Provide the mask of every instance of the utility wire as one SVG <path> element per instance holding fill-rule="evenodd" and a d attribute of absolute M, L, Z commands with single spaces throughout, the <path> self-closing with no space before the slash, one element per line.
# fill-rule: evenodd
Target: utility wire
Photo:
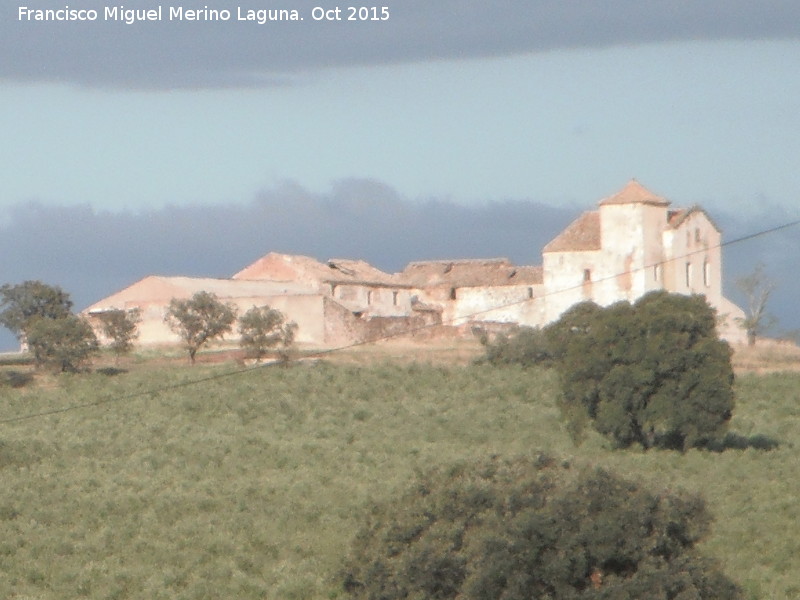
<path fill-rule="evenodd" d="M 113 396 L 99 400 L 15 417 L 0 419 L 0 425 L 60 414 L 82 409 L 100 406 L 117 402 L 136 399 L 226 378 L 233 377 L 281 364 L 277 362 L 270 362 L 224 372 L 165 386 L 119 396 Z M 468 321 L 478 316 L 581 288 L 582 283 L 576 285 L 545 293 L 537 297 L 521 299 L 453 318 L 443 322 L 422 325 L 402 330 L 397 332 L 336 347 L 320 350 L 304 355 L 304 358 L 320 358 L 328 355 L 409 335 L 425 330 L 463 320 Z M 726 247 L 775 233 L 779 231 L 800 225 L 800 219 L 766 229 L 706 248 L 698 249 L 670 259 L 660 261 L 604 277 L 593 281 L 595 283 L 609 280 L 679 260 L 714 249 Z"/>

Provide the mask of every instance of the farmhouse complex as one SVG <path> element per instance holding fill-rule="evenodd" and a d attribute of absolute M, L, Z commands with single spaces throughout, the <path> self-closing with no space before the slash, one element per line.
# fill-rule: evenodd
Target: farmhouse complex
<path fill-rule="evenodd" d="M 743 333 L 735 321 L 745 315 L 722 295 L 720 231 L 702 208 L 672 209 L 669 202 L 632 180 L 618 193 L 600 201 L 597 209 L 582 214 L 543 248 L 541 266 L 515 266 L 505 258 L 412 262 L 400 273 L 388 274 L 360 260 L 331 259 L 324 264 L 311 257 L 270 253 L 227 279 L 149 276 L 85 309 L 90 318 L 110 309 L 140 309 L 139 343 L 143 345 L 169 344 L 180 341 L 163 321 L 171 298 L 185 299 L 202 290 L 212 293 L 244 312 L 254 306 L 268 305 L 279 310 L 298 325 L 296 341 L 326 348 L 408 332 L 419 337 L 466 334 L 475 328 L 492 329 L 515 324 L 537 326 L 554 321 L 570 306 L 588 299 L 605 306 L 620 300 L 634 301 L 651 290 L 704 295 L 720 316 L 720 335 L 731 341 L 742 341 Z"/>

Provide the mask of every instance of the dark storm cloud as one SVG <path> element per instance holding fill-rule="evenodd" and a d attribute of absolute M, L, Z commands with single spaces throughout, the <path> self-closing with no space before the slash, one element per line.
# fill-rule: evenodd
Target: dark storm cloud
<path fill-rule="evenodd" d="M 188 0 L 171 3 L 146 0 L 136 2 L 21 0 L 3 3 L 0 13 L 0 77 L 11 81 L 66 82 L 92 86 L 155 89 L 278 85 L 292 82 L 295 74 L 332 66 L 399 63 L 440 59 L 486 57 L 571 48 L 588 48 L 680 40 L 755 39 L 797 38 L 800 31 L 800 4 L 792 0 L 716 0 L 698 1 L 618 0 L 594 1 L 558 0 L 399 0 L 385 3 L 391 11 L 388 22 L 314 22 L 311 17 L 312 7 L 337 7 L 335 2 L 296 0 L 279 3 L 251 0 Z M 19 5 L 31 8 L 96 8 L 101 18 L 95 23 L 47 23 L 19 22 Z M 237 5 L 247 9 L 284 8 L 297 9 L 305 21 L 258 24 L 235 21 Z M 164 21 L 128 24 L 103 20 L 103 8 L 118 6 L 141 9 L 163 6 Z M 170 6 L 232 10 L 231 22 L 169 22 L 166 15 Z"/>
<path fill-rule="evenodd" d="M 36 279 L 64 287 L 80 309 L 151 274 L 228 277 L 270 251 L 308 255 L 323 260 L 330 258 L 361 258 L 390 273 L 400 270 L 411 260 L 460 258 L 507 257 L 517 264 L 541 264 L 541 248 L 587 207 L 557 208 L 532 201 L 512 200 L 470 207 L 439 199 L 412 203 L 381 183 L 368 180 L 341 181 L 328 193 L 314 194 L 292 183 L 262 193 L 247 206 L 200 206 L 170 207 L 138 213 L 99 212 L 87 207 L 48 207 L 32 204 L 16 206 L 0 229 L 0 284 Z M 795 306 L 800 293 L 800 279 L 794 277 L 796 257 L 800 254 L 800 239 L 796 228 L 725 247 L 727 294 L 740 302 L 731 283 L 737 276 L 748 272 L 759 262 L 765 262 L 768 274 L 779 282 L 771 307 L 784 329 L 800 329 Z M 764 222 L 764 228 L 791 219 L 770 209 L 769 217 L 744 220 L 730 215 L 713 214 L 728 241 L 753 233 L 759 228 L 753 223 Z M 13 337 L 0 329 L 0 349 L 13 347 Z"/>
<path fill-rule="evenodd" d="M 541 246 L 572 219 L 576 212 L 522 201 L 511 201 L 467 208 L 445 200 L 408 202 L 387 186 L 368 180 L 339 181 L 329 193 L 314 194 L 292 183 L 263 192 L 248 205 L 170 207 L 138 213 L 101 212 L 88 207 L 57 207 L 29 204 L 16 206 L 0 230 L 0 284 L 36 279 L 65 288 L 80 309 L 151 274 L 228 277 L 270 251 L 308 255 L 321 260 L 332 258 L 361 258 L 391 273 L 413 260 L 467 257 L 506 256 L 520 264 L 539 264 Z M 13 347 L 13 338 L 0 329 L 0 349 Z"/>

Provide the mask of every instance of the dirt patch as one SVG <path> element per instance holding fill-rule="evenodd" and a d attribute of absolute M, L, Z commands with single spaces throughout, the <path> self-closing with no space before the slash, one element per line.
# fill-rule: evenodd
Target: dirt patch
<path fill-rule="evenodd" d="M 735 371 L 741 373 L 767 373 L 787 371 L 795 372 L 800 371 L 800 347 L 791 342 L 768 339 L 757 340 L 756 346 L 738 345 L 733 346 L 734 352 L 732 360 Z"/>

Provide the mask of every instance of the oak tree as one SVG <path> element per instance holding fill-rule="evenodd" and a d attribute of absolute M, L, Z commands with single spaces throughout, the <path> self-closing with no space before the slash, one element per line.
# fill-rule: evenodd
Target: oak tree
<path fill-rule="evenodd" d="M 46 284 L 36 280 L 29 280 L 19 284 L 5 284 L 0 287 L 0 324 L 11 330 L 20 341 L 24 341 L 30 324 L 34 319 L 41 318 L 58 319 L 70 315 L 73 304 L 68 294 L 59 287 Z"/>
<path fill-rule="evenodd" d="M 691 598 L 699 600 L 741 600 L 742 591 L 723 573 L 718 565 L 701 554 L 696 546 L 708 534 L 711 518 L 701 498 L 677 491 L 652 490 L 601 469 L 578 469 L 545 456 L 533 458 L 506 459 L 496 458 L 437 469 L 422 474 L 408 492 L 376 506 L 366 513 L 364 527 L 356 536 L 342 572 L 343 587 L 349 597 L 359 600 L 406 600 L 410 599 L 465 600 L 529 600 L 536 597 L 554 600 L 595 600 L 649 598 Z"/>
<path fill-rule="evenodd" d="M 60 318 L 37 317 L 29 321 L 26 327 L 26 340 L 37 367 L 46 366 L 60 372 L 73 372 L 79 370 L 98 350 L 99 346 L 98 341 L 90 324 L 80 316 L 68 315 Z"/>
<path fill-rule="evenodd" d="M 239 322 L 240 344 L 250 357 L 261 358 L 273 348 L 277 348 L 279 356 L 284 361 L 288 360 L 290 349 L 294 341 L 297 325 L 293 322 L 287 323 L 283 313 L 268 306 L 253 307 L 240 317 Z"/>
<path fill-rule="evenodd" d="M 183 341 L 188 352 L 191 363 L 194 364 L 197 352 L 204 345 L 210 341 L 222 337 L 231 330 L 236 318 L 236 310 L 233 305 L 222 302 L 215 294 L 204 291 L 196 292 L 190 299 L 178 299 L 174 298 L 170 301 L 165 317 L 165 321 L 175 333 L 179 335 Z"/>

